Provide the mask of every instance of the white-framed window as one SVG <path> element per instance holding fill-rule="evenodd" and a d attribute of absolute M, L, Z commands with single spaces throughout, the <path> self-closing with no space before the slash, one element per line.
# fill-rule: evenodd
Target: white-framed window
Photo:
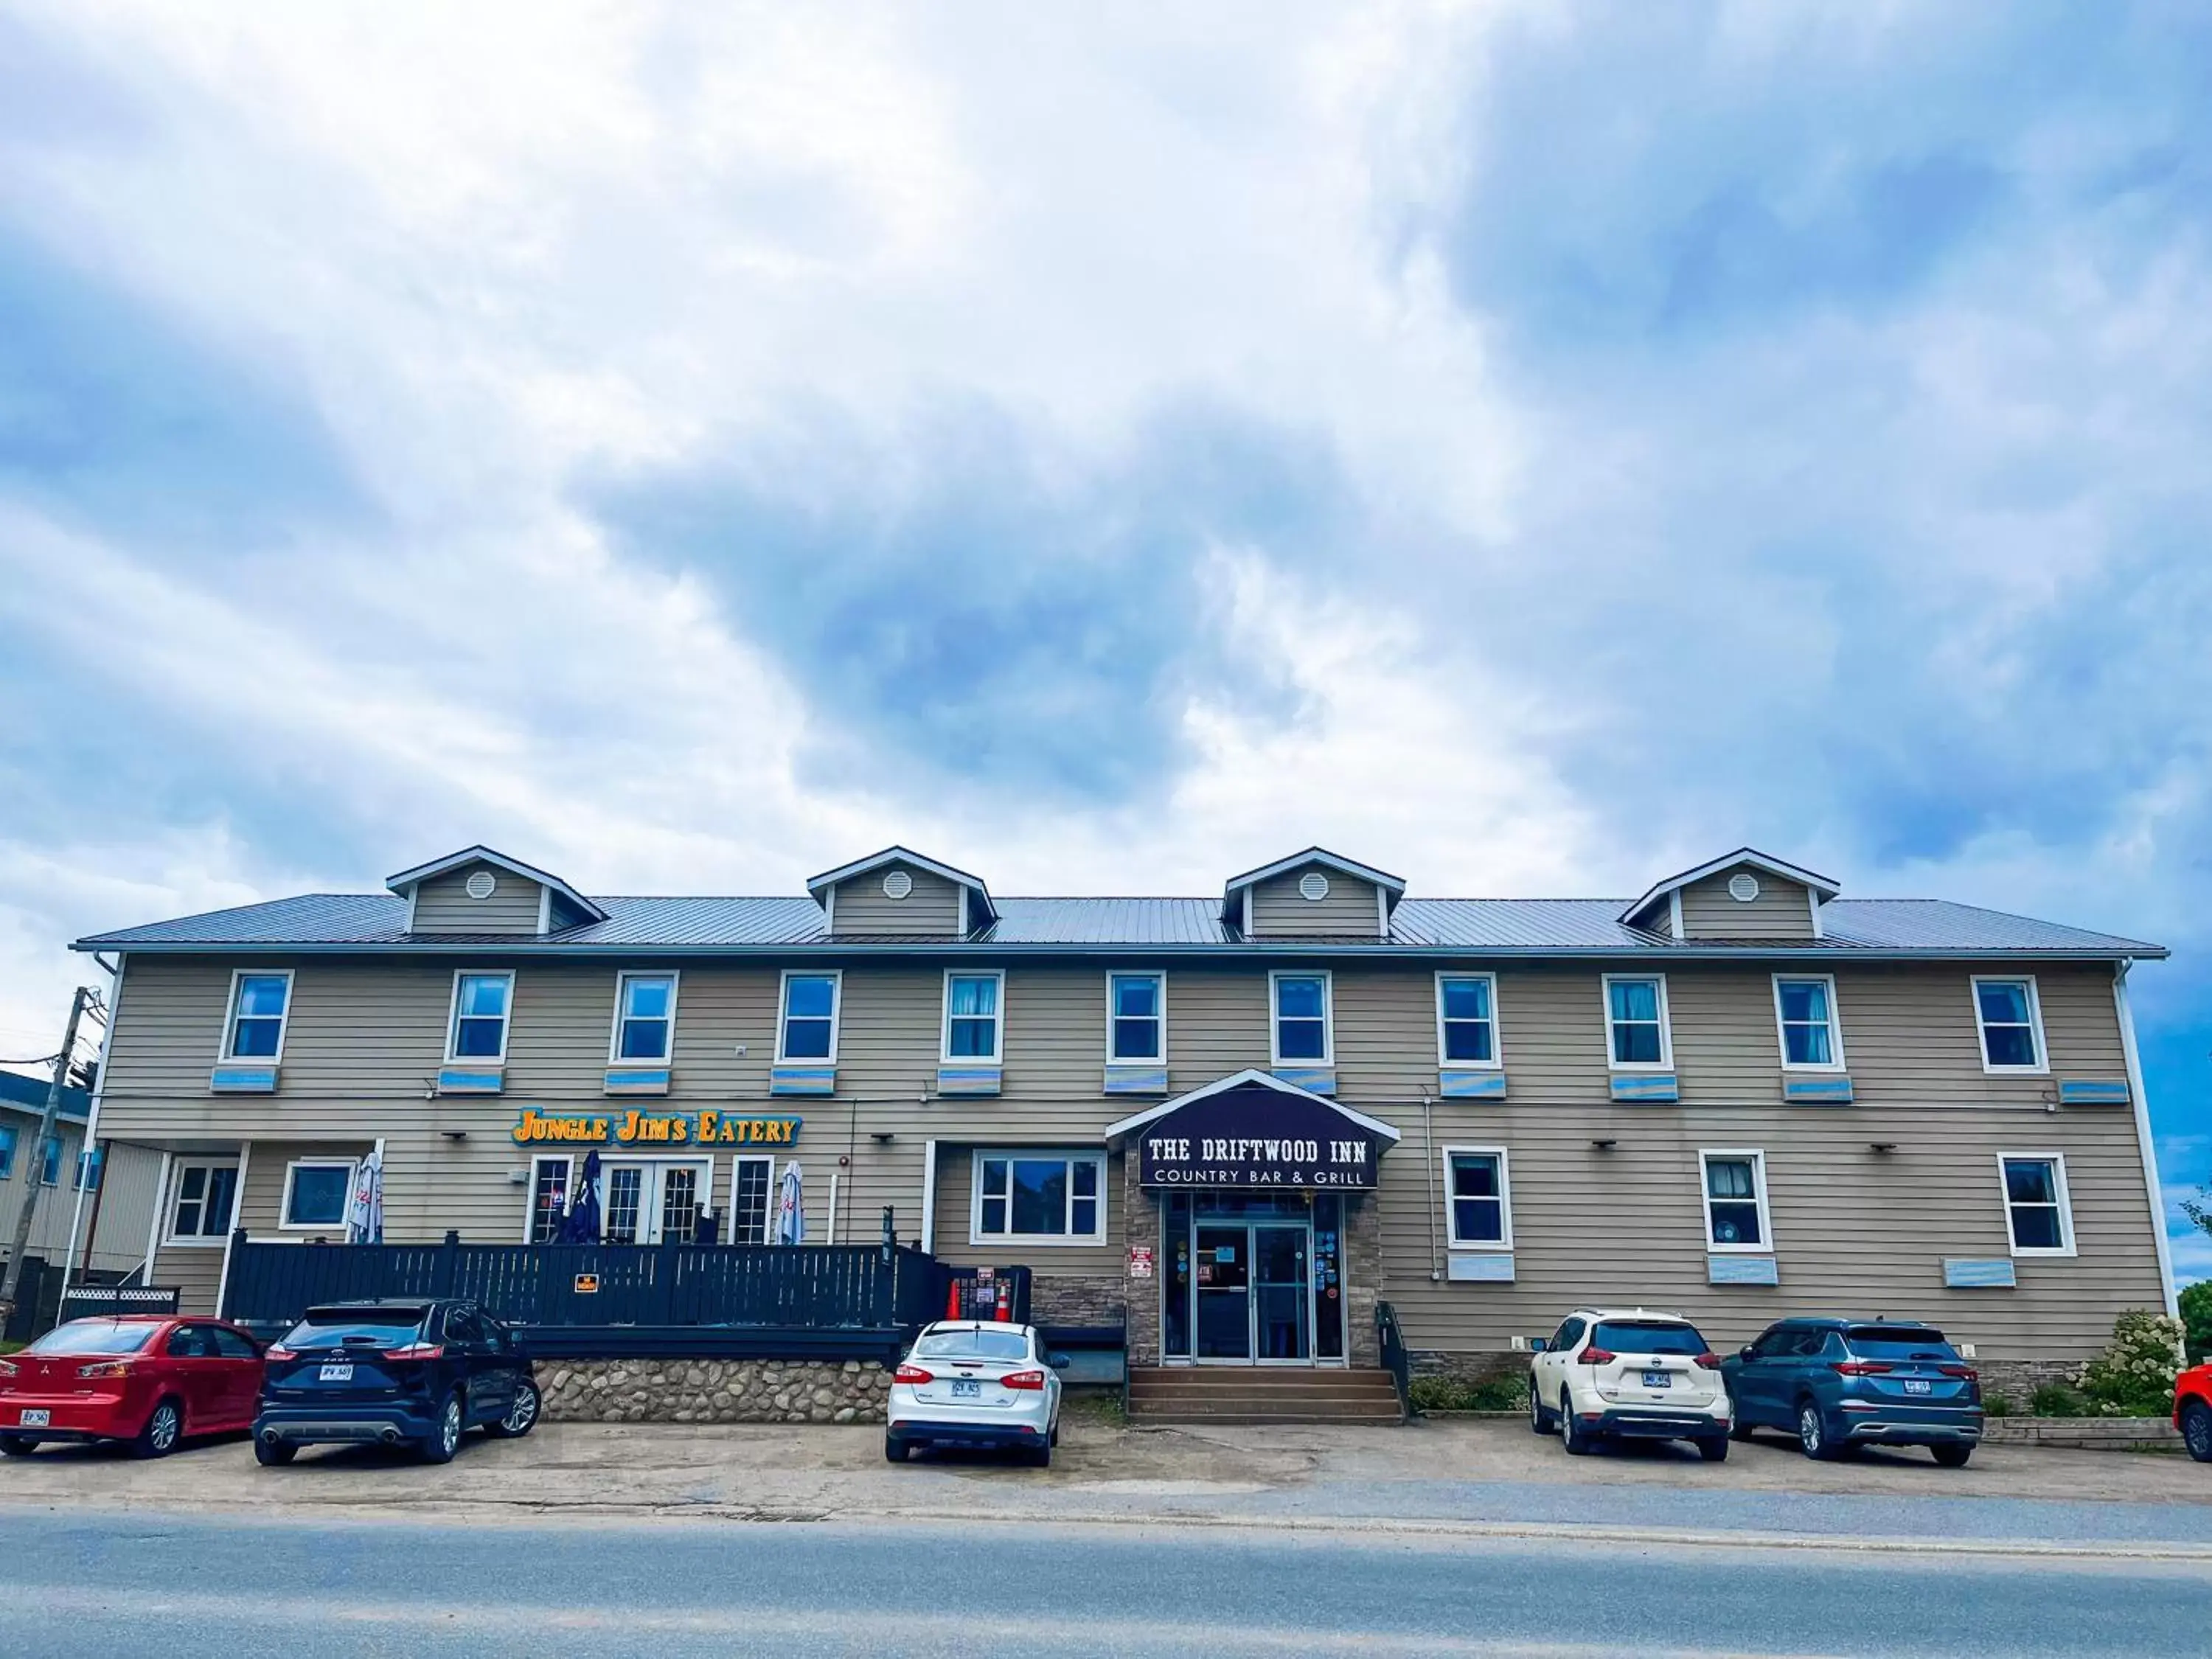
<path fill-rule="evenodd" d="M 1117 972 L 1108 975 L 1108 1062 L 1127 1064 L 1165 1061 L 1166 1055 L 1165 975 L 1156 972 Z"/>
<path fill-rule="evenodd" d="M 1662 975 L 1603 975 L 1602 988 L 1607 1019 L 1609 1065 L 1615 1070 L 1668 1070 L 1673 1066 L 1666 981 Z"/>
<path fill-rule="evenodd" d="M 280 1230 L 327 1231 L 345 1226 L 358 1161 L 351 1159 L 300 1159 L 288 1164 L 280 1213 Z"/>
<path fill-rule="evenodd" d="M 1106 1156 L 1103 1152 L 1018 1149 L 979 1149 L 974 1155 L 970 1243 L 1016 1240 L 1036 1245 L 1101 1243 L 1106 1236 Z"/>
<path fill-rule="evenodd" d="M 770 1242 L 770 1233 L 775 1219 L 777 1193 L 773 1155 L 747 1155 L 736 1156 L 732 1161 L 732 1184 L 726 1231 L 727 1243 L 740 1244 L 765 1244 Z"/>
<path fill-rule="evenodd" d="M 1438 1055 L 1440 1067 L 1446 1069 L 1498 1069 L 1502 1064 L 1498 1031 L 1496 976 L 1489 973 L 1438 973 L 1436 977 Z"/>
<path fill-rule="evenodd" d="M 781 981 L 779 1031 L 776 1057 L 778 1062 L 836 1061 L 842 997 L 842 973 L 838 970 L 811 971 L 785 970 Z"/>
<path fill-rule="evenodd" d="M 174 1168 L 169 1210 L 168 1243 L 178 1245 L 218 1246 L 228 1237 L 236 1213 L 240 1169 L 236 1159 L 181 1161 Z"/>
<path fill-rule="evenodd" d="M 1275 970 L 1270 973 L 1271 1040 L 1273 1060 L 1275 1065 L 1333 1065 L 1332 975 L 1328 970 Z"/>
<path fill-rule="evenodd" d="M 1782 1062 L 1784 1069 L 1841 1072 L 1845 1068 L 1834 977 L 1828 975 L 1774 975 L 1773 986 Z"/>
<path fill-rule="evenodd" d="M 20 1134 L 17 1126 L 11 1123 L 0 1123 L 0 1181 L 5 1181 L 12 1176 Z"/>
<path fill-rule="evenodd" d="M 672 1056 L 672 1034 L 676 1017 L 678 977 L 674 971 L 659 972 L 624 972 L 618 975 L 614 1024 L 611 1041 L 609 1064 L 667 1062 Z"/>
<path fill-rule="evenodd" d="M 456 1062 L 477 1061 L 504 1062 L 514 980 L 513 971 L 461 971 L 455 975 L 447 1060 Z"/>
<path fill-rule="evenodd" d="M 2033 976 L 1976 976 L 1972 981 L 1977 1024 L 1985 1073 L 2042 1073 L 2048 1070 L 2037 983 Z"/>
<path fill-rule="evenodd" d="M 2076 1252 L 2063 1154 L 2053 1152 L 2002 1153 L 1997 1156 L 2010 1250 L 2014 1256 L 2073 1256 Z"/>
<path fill-rule="evenodd" d="M 1708 1252 L 1769 1254 L 1773 1249 L 1763 1151 L 1749 1149 L 1700 1150 L 1699 1159 Z"/>
<path fill-rule="evenodd" d="M 104 1148 L 94 1148 L 81 1152 L 77 1162 L 75 1178 L 75 1189 L 78 1191 L 99 1191 L 105 1164 Z"/>
<path fill-rule="evenodd" d="M 1001 1057 L 1004 991 L 1004 974 L 998 970 L 971 971 L 947 970 L 945 980 L 942 1059 L 948 1062 L 1000 1063 Z"/>
<path fill-rule="evenodd" d="M 571 1202 L 575 1162 L 568 1155 L 537 1155 L 532 1160 L 529 1207 L 526 1219 L 525 1243 L 549 1243 L 556 1240 Z"/>
<path fill-rule="evenodd" d="M 289 1014 L 293 980 L 292 970 L 240 970 L 233 972 L 222 1049 L 218 1057 L 221 1060 L 264 1060 L 274 1062 L 281 1060 Z"/>
<path fill-rule="evenodd" d="M 1443 1150 L 1449 1243 L 1451 1248 L 1509 1251 L 1513 1249 L 1508 1152 L 1504 1147 L 1446 1146 Z"/>

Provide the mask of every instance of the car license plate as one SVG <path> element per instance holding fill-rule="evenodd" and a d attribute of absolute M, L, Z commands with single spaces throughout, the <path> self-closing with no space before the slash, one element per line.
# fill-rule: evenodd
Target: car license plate
<path fill-rule="evenodd" d="M 1925 1380 L 1915 1380 L 1908 1379 L 1904 1382 L 1904 1390 L 1907 1395 L 1924 1395 L 1931 1394 L 1932 1384 Z"/>
<path fill-rule="evenodd" d="M 964 1399 L 980 1399 L 981 1383 L 979 1380 L 955 1379 L 952 1382 L 952 1397 L 957 1400 Z"/>
<path fill-rule="evenodd" d="M 354 1367 L 350 1363 L 343 1364 L 325 1364 L 319 1367 L 319 1380 L 325 1382 L 349 1382 L 353 1379 Z"/>
<path fill-rule="evenodd" d="M 1656 1389 L 1670 1388 L 1672 1381 L 1671 1373 L 1662 1370 L 1657 1371 L 1647 1370 L 1643 1373 L 1643 1385 L 1647 1389 Z"/>
<path fill-rule="evenodd" d="M 50 1411 L 46 1409 L 25 1408 L 21 1413 L 20 1425 L 25 1427 L 43 1427 L 50 1425 Z"/>

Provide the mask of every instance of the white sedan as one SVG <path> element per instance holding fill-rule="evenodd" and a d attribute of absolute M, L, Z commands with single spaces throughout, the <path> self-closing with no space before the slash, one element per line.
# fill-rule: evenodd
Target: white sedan
<path fill-rule="evenodd" d="M 1055 1372 L 1067 1364 L 1066 1356 L 1045 1353 L 1035 1327 L 975 1321 L 944 1321 L 925 1327 L 894 1377 L 888 1401 L 885 1451 L 888 1461 L 902 1463 L 916 1446 L 950 1446 L 1017 1449 L 1037 1467 L 1048 1467 L 1058 1431 L 1062 1386 Z"/>

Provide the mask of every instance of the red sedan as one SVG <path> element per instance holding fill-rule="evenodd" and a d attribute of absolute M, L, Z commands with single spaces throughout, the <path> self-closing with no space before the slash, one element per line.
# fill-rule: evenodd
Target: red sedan
<path fill-rule="evenodd" d="M 139 1457 L 166 1456 L 185 1437 L 249 1429 L 256 1414 L 263 1370 L 262 1348 L 245 1330 L 223 1322 L 167 1314 L 79 1319 L 58 1327 L 15 1355 L 0 1358 L 0 1452 L 12 1457 L 27 1455 L 43 1442 L 125 1441 Z"/>
<path fill-rule="evenodd" d="M 2212 1363 L 2182 1370 L 2177 1380 L 2173 1414 L 2174 1425 L 2181 1431 L 2187 1451 L 2198 1462 L 2212 1462 Z"/>

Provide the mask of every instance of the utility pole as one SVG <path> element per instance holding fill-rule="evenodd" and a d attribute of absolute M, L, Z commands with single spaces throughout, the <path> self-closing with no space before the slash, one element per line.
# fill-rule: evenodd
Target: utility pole
<path fill-rule="evenodd" d="M 53 1076 L 27 1175 L 26 1193 L 16 1218 L 12 1246 L 0 1285 L 0 1330 L 12 1319 L 39 1196 L 49 1143 L 58 1144 L 54 1156 L 58 1171 L 58 1119 L 82 1016 L 97 1000 L 97 994 L 82 985 L 75 991 L 60 1052 L 54 1061 Z"/>

